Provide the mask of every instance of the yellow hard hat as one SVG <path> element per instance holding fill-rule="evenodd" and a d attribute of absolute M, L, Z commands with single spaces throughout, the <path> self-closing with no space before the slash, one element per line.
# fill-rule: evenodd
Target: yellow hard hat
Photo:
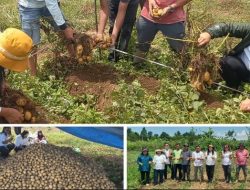
<path fill-rule="evenodd" d="M 21 72 L 27 69 L 28 67 L 28 57 L 33 45 L 32 40 L 27 34 L 20 30 L 13 28 L 8 28 L 2 33 L 0 33 L 0 66 L 13 71 Z"/>

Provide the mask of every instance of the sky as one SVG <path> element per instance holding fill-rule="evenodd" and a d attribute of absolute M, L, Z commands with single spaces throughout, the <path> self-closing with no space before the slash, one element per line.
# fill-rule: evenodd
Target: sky
<path fill-rule="evenodd" d="M 230 130 L 234 130 L 236 133 L 236 137 L 234 137 L 238 140 L 247 140 L 247 136 L 246 131 L 247 131 L 246 127 L 211 127 L 215 133 L 214 133 L 216 137 L 225 137 L 226 132 Z M 155 134 L 160 134 L 163 132 L 165 132 L 171 136 L 172 136 L 178 131 L 180 131 L 182 134 L 190 131 L 192 127 L 182 126 L 184 127 L 175 127 L 177 126 L 171 127 L 146 127 L 147 132 L 148 131 L 152 131 L 154 135 Z M 194 127 L 195 131 L 199 134 L 203 133 L 203 131 L 208 131 L 209 127 L 204 127 L 198 126 L 200 127 Z M 133 132 L 138 132 L 140 133 L 143 127 L 128 127 L 131 128 Z"/>

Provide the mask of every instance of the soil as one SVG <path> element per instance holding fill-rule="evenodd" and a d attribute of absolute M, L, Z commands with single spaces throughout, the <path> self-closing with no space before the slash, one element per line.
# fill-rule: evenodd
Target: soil
<path fill-rule="evenodd" d="M 132 83 L 136 78 L 140 82 L 143 88 L 150 93 L 156 93 L 160 88 L 160 81 L 154 78 L 146 76 L 140 76 L 137 78 L 136 76 L 129 74 L 124 74 L 118 71 L 113 67 L 108 65 L 94 64 L 86 64 L 80 70 L 76 70 L 71 73 L 66 77 L 66 81 L 69 85 L 69 90 L 72 95 L 91 94 L 97 96 L 97 101 L 96 108 L 101 111 L 102 111 L 106 108 L 111 105 L 112 101 L 111 100 L 111 94 L 117 89 L 117 85 L 119 80 L 123 80 L 127 83 Z"/>
<path fill-rule="evenodd" d="M 200 99 L 205 101 L 207 105 L 207 109 L 212 109 L 223 108 L 224 106 L 223 102 L 217 97 L 208 93 L 204 92 L 200 92 Z"/>
<path fill-rule="evenodd" d="M 30 111 L 32 114 L 32 116 L 36 117 L 36 122 L 34 123 L 44 123 L 44 124 L 48 123 L 48 122 L 45 116 L 45 111 L 39 106 L 34 104 L 30 99 L 25 96 L 22 92 L 8 88 L 5 91 L 5 93 L 4 97 L 2 101 L 2 104 L 4 107 L 17 108 L 16 101 L 19 98 L 23 98 L 27 100 L 27 104 L 24 107 L 24 112 L 26 111 Z M 0 123 L 8 123 L 4 118 L 0 118 Z M 24 123 L 30 123 L 32 122 L 24 121 Z"/>

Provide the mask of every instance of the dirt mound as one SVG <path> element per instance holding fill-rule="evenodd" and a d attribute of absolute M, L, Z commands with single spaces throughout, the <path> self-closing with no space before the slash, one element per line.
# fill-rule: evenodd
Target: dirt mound
<path fill-rule="evenodd" d="M 126 83 L 132 83 L 136 79 L 141 83 L 142 87 L 146 89 L 150 93 L 154 93 L 158 91 L 160 87 L 160 82 L 156 79 L 145 76 L 141 76 L 137 78 L 136 76 L 128 74 L 124 74 L 118 71 L 113 67 L 107 65 L 95 64 L 91 64 L 89 65 L 85 65 L 79 70 L 74 71 L 66 77 L 66 81 L 69 85 L 69 90 L 72 95 L 89 94 L 96 95 L 98 99 L 96 107 L 99 110 L 103 110 L 108 107 L 111 103 L 111 95 L 113 91 L 117 88 L 117 84 L 119 80 L 125 80 Z"/>
<path fill-rule="evenodd" d="M 4 97 L 2 101 L 2 105 L 3 107 L 7 107 L 14 108 L 18 110 L 22 113 L 25 114 L 26 112 L 30 112 L 32 116 L 32 117 L 36 118 L 32 121 L 24 121 L 24 123 L 48 123 L 48 122 L 45 116 L 44 110 L 39 106 L 38 106 L 35 104 L 21 92 L 19 91 L 8 88 L 5 91 Z M 26 104 L 23 106 L 22 107 L 17 105 L 17 103 L 16 103 L 18 99 L 22 99 L 26 101 Z M 4 118 L 0 118 L 0 123 L 8 123 Z"/>
<path fill-rule="evenodd" d="M 223 108 L 224 106 L 223 102 L 217 97 L 208 93 L 202 92 L 200 92 L 200 99 L 205 101 L 206 105 L 207 103 L 207 108 L 210 109 L 212 109 Z"/>
<path fill-rule="evenodd" d="M 60 147 L 48 144 L 34 144 L 17 153 L 5 161 L 0 167 L 1 174 L 0 175 L 0 179 L 1 189 L 115 189 L 114 183 L 110 181 L 102 166 L 97 162 L 90 158 L 81 155 L 72 150 L 70 147 Z"/>

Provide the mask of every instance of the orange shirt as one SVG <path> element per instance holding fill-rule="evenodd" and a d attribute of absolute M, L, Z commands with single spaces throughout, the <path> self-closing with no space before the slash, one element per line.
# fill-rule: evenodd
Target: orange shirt
<path fill-rule="evenodd" d="M 141 16 L 153 22 L 163 24 L 171 24 L 183 21 L 187 20 L 186 19 L 186 14 L 183 8 L 184 7 L 179 7 L 175 9 L 174 10 L 172 13 L 169 13 L 165 15 L 159 20 L 160 19 L 155 19 L 151 17 L 149 10 L 149 5 L 148 1 L 146 1 L 143 7 L 141 14 Z M 176 0 L 155 0 L 155 1 L 159 7 L 160 8 L 164 8 L 176 2 Z"/>

